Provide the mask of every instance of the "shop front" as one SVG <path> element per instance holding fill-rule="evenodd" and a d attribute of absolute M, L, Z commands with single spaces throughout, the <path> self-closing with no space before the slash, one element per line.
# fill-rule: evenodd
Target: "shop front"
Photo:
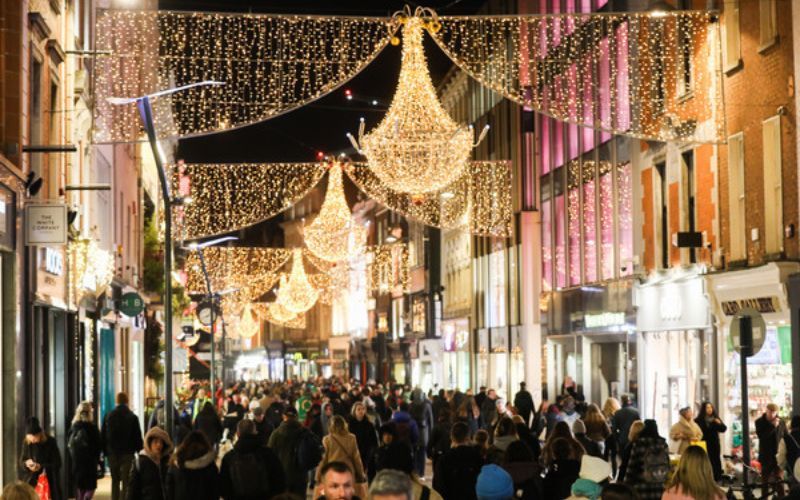
<path fill-rule="evenodd" d="M 442 348 L 443 384 L 439 387 L 448 388 L 457 388 L 463 392 L 471 386 L 470 371 L 469 318 L 460 318 L 442 321 L 442 336 L 441 340 Z"/>
<path fill-rule="evenodd" d="M 340 335 L 331 337 L 328 342 L 330 374 L 324 376 L 329 376 L 349 377 L 350 348 L 351 350 L 350 335 Z"/>
<path fill-rule="evenodd" d="M 564 391 L 565 383 L 572 379 L 577 385 L 577 392 L 588 401 L 601 405 L 609 397 L 618 397 L 624 393 L 636 396 L 638 386 L 636 369 L 637 361 L 637 349 L 635 335 L 635 318 L 631 283 L 625 280 L 555 292 L 547 296 L 542 313 L 543 330 L 547 332 L 545 345 L 547 373 L 546 379 L 549 397 L 553 398 Z M 519 347 L 512 346 L 512 351 L 537 347 L 524 345 L 525 339 L 519 335 Z"/>
<path fill-rule="evenodd" d="M 793 347 L 790 298 L 787 292 L 787 283 L 792 274 L 800 272 L 800 263 L 772 263 L 756 268 L 710 275 L 707 279 L 719 333 L 719 346 L 718 361 L 720 365 L 719 382 L 724 398 L 719 403 L 720 415 L 729 427 L 723 449 L 738 448 L 742 440 L 741 414 L 742 410 L 740 360 L 730 333 L 736 314 L 745 308 L 755 309 L 763 317 L 766 328 L 765 340 L 761 349 L 748 359 L 748 406 L 751 416 L 751 425 L 764 411 L 767 404 L 774 403 L 779 406 L 780 415 L 788 420 L 793 413 Z M 751 426 L 751 438 L 754 454 L 758 448 L 758 440 Z"/>
<path fill-rule="evenodd" d="M 489 379 L 489 383 L 487 387 L 495 389 L 498 397 L 508 400 L 509 396 L 508 381 L 509 357 L 509 331 L 508 327 L 496 327 L 490 329 Z"/>
<path fill-rule="evenodd" d="M 635 285 L 634 296 L 636 308 L 637 350 L 640 358 L 639 369 L 639 409 L 642 417 L 657 420 L 660 429 L 668 429 L 678 421 L 680 409 L 687 406 L 697 407 L 703 401 L 716 402 L 718 386 L 715 380 L 717 344 L 704 277 L 698 268 L 683 270 L 674 269 L 666 273 L 655 276 L 644 283 Z"/>
<path fill-rule="evenodd" d="M 235 380 L 256 381 L 267 380 L 271 378 L 269 373 L 270 365 L 266 350 L 262 347 L 250 351 L 244 352 L 238 355 L 234 366 Z"/>
<path fill-rule="evenodd" d="M 444 363 L 443 342 L 439 339 L 423 339 L 418 342 L 418 362 L 419 366 L 418 385 L 425 392 L 432 391 L 436 394 L 440 388 L 454 387 L 445 384 L 446 363 Z"/>
<path fill-rule="evenodd" d="M 519 389 L 519 384 L 525 381 L 525 352 L 527 348 L 527 344 L 523 332 L 523 326 L 513 326 L 511 329 L 511 340 L 509 356 L 509 386 L 510 390 L 509 394 L 509 398 L 513 398 L 513 396 Z"/>
<path fill-rule="evenodd" d="M 490 384 L 489 361 L 489 345 L 489 329 L 478 329 L 476 333 L 477 337 L 477 340 L 475 344 L 476 354 L 476 388 L 483 387 L 488 387 Z"/>
<path fill-rule="evenodd" d="M 269 341 L 266 347 L 269 366 L 269 380 L 275 382 L 280 381 L 284 381 L 286 376 L 285 369 L 285 345 L 283 341 Z"/>

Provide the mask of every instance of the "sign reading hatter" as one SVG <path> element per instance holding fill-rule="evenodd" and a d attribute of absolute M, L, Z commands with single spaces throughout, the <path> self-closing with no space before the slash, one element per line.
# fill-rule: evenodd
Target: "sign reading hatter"
<path fill-rule="evenodd" d="M 67 242 L 67 206 L 63 204 L 30 203 L 26 205 L 25 245 L 65 245 Z"/>

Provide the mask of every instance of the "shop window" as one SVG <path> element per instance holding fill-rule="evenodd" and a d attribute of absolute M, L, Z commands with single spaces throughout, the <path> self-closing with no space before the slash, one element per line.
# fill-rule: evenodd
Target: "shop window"
<path fill-rule="evenodd" d="M 599 195 L 600 219 L 601 279 L 606 280 L 613 279 L 615 275 L 614 270 L 614 195 L 613 176 L 610 162 L 601 160 L 599 176 L 600 191 Z"/>
<path fill-rule="evenodd" d="M 759 0 L 759 50 L 763 50 L 776 42 L 777 38 L 777 0 Z"/>
<path fill-rule="evenodd" d="M 555 230 L 555 255 L 556 285 L 559 289 L 566 286 L 566 246 L 565 223 L 565 199 L 563 194 L 558 194 L 555 199 L 555 210 L 554 214 Z"/>
<path fill-rule="evenodd" d="M 545 175 L 551 171 L 551 128 L 552 120 L 548 117 L 543 115 L 537 114 L 537 119 L 539 123 L 540 138 L 538 154 L 539 166 L 540 175 Z"/>
<path fill-rule="evenodd" d="M 783 249 L 783 214 L 781 168 L 781 139 L 780 116 L 775 116 L 764 121 L 762 125 L 763 145 L 764 191 L 765 250 L 767 254 L 773 254 L 780 253 Z"/>
<path fill-rule="evenodd" d="M 585 282 L 596 282 L 598 277 L 597 274 L 597 230 L 596 225 L 597 221 L 596 216 L 596 193 L 594 175 L 595 162 L 591 161 L 586 161 L 583 165 L 584 182 L 582 187 L 583 195 L 583 221 L 582 225 L 584 233 L 584 260 L 583 262 Z"/>
<path fill-rule="evenodd" d="M 744 166 L 743 133 L 739 133 L 728 138 L 728 185 L 729 239 L 730 261 L 740 261 L 746 259 L 746 223 L 744 180 L 745 175 Z"/>
<path fill-rule="evenodd" d="M 553 139 L 554 162 L 555 168 L 563 166 L 565 160 L 564 127 L 564 122 L 558 120 L 550 119 L 553 132 Z"/>
<path fill-rule="evenodd" d="M 551 291 L 553 282 L 553 269 L 552 228 L 552 216 L 551 212 L 552 206 L 550 199 L 542 200 L 541 207 L 542 248 L 542 287 L 543 291 Z"/>
<path fill-rule="evenodd" d="M 630 111 L 630 88 L 629 75 L 628 52 L 628 31 L 627 22 L 623 22 L 617 29 L 616 34 L 616 66 L 617 70 L 616 75 L 616 121 L 617 129 L 621 131 L 625 131 L 629 129 L 631 120 Z"/>
<path fill-rule="evenodd" d="M 506 295 L 507 291 L 505 241 L 501 239 L 492 240 L 492 250 L 488 259 L 489 285 L 489 292 L 487 295 L 487 318 L 486 325 L 492 327 L 503 326 L 507 324 L 507 318 L 506 314 L 507 308 Z"/>
<path fill-rule="evenodd" d="M 624 276 L 633 274 L 634 268 L 633 256 L 634 252 L 633 209 L 633 177 L 630 163 L 623 163 L 617 166 L 617 210 L 618 240 L 617 247 L 619 251 L 620 275 Z"/>
<path fill-rule="evenodd" d="M 582 247 L 581 240 L 581 212 L 580 201 L 581 191 L 579 182 L 580 178 L 580 162 L 574 161 L 568 165 L 568 234 L 569 256 L 569 285 L 573 286 L 581 284 L 581 251 Z"/>
<path fill-rule="evenodd" d="M 739 0 L 728 0 L 725 4 L 722 20 L 723 36 L 723 69 L 727 71 L 737 67 L 741 64 L 740 16 L 739 15 Z"/>

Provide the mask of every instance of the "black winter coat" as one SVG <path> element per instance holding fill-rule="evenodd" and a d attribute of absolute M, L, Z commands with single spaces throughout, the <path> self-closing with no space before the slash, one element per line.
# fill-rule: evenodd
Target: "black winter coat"
<path fill-rule="evenodd" d="M 722 474 L 721 453 L 721 449 L 719 433 L 723 433 L 727 431 L 727 426 L 721 421 L 718 423 L 715 422 L 707 423 L 705 416 L 701 415 L 694 420 L 703 432 L 703 439 L 706 443 L 707 453 L 712 466 L 714 477 L 717 481 L 721 478 Z"/>
<path fill-rule="evenodd" d="M 125 405 L 119 405 L 105 415 L 101 432 L 104 452 L 108 455 L 132 455 L 139 452 L 143 447 L 143 442 L 140 424 L 137 416 Z"/>
<path fill-rule="evenodd" d="M 158 463 L 157 463 L 146 454 L 142 452 L 135 456 L 133 466 L 131 469 L 126 500 L 166 500 L 166 479 L 168 463 L 168 456 L 162 457 Z"/>
<path fill-rule="evenodd" d="M 534 462 L 513 462 L 504 464 L 503 467 L 511 476 L 514 483 L 514 488 L 515 492 L 522 492 L 521 496 L 514 497 L 524 500 L 540 500 L 542 497 L 542 481 L 540 476 L 541 470 L 538 464 Z"/>
<path fill-rule="evenodd" d="M 270 498 L 284 492 L 286 488 L 285 473 L 280 461 L 274 452 L 270 449 L 261 445 L 257 435 L 252 436 L 244 436 L 237 441 L 233 449 L 225 455 L 222 461 L 220 473 L 220 495 L 226 500 L 258 500 Z M 233 478 L 237 475 L 235 469 L 238 456 L 255 454 L 258 462 L 263 465 L 269 486 L 269 491 L 251 499 L 237 496 L 234 489 Z"/>
<path fill-rule="evenodd" d="M 19 469 L 18 474 L 19 479 L 35 487 L 41 473 L 46 472 L 51 492 L 51 496 L 53 500 L 62 500 L 63 496 L 59 479 L 60 475 L 59 472 L 62 465 L 61 457 L 59 451 L 56 441 L 53 437 L 47 436 L 45 441 L 38 443 L 29 443 L 24 440 L 18 464 Z M 29 458 L 43 467 L 40 470 L 35 472 L 30 471 L 24 464 Z"/>
<path fill-rule="evenodd" d="M 83 490 L 95 490 L 97 487 L 97 472 L 102 448 L 100 432 L 94 423 L 81 421 L 73 424 L 68 433 L 68 444 L 72 436 L 84 431 L 86 438 L 87 447 L 78 449 L 69 449 L 70 457 L 71 473 L 74 480 L 76 488 Z"/>
<path fill-rule="evenodd" d="M 519 414 L 525 421 L 525 426 L 530 425 L 530 416 L 534 411 L 534 403 L 531 394 L 526 390 L 521 390 L 515 395 L 513 403 Z"/>
<path fill-rule="evenodd" d="M 348 423 L 349 430 L 356 438 L 357 443 L 362 462 L 366 469 L 368 464 L 371 462 L 371 458 L 378 445 L 378 438 L 376 429 L 366 416 L 361 420 L 352 417 Z"/>
<path fill-rule="evenodd" d="M 451 444 L 450 433 L 452 426 L 449 422 L 438 422 L 433 428 L 428 446 L 427 453 L 428 456 L 433 462 L 434 467 L 438 459 L 450 449 Z"/>
<path fill-rule="evenodd" d="M 778 446 L 785 433 L 785 425 L 781 422 L 776 426 L 769 422 L 764 414 L 755 421 L 756 432 L 759 440 L 759 460 L 762 464 L 762 468 L 767 468 L 771 471 L 777 469 L 777 458 Z"/>
<path fill-rule="evenodd" d="M 549 468 L 542 482 L 543 486 L 542 497 L 545 500 L 562 500 L 571 496 L 571 488 L 573 483 L 578 479 L 580 470 L 580 462 L 576 460 L 556 460 Z"/>
<path fill-rule="evenodd" d="M 281 424 L 271 435 L 269 441 L 269 447 L 279 459 L 286 477 L 286 482 L 290 487 L 305 484 L 308 471 L 302 469 L 298 463 L 297 455 L 299 446 L 301 442 L 301 434 L 306 431 L 300 423 L 295 420 L 289 420 Z"/>
<path fill-rule="evenodd" d="M 167 473 L 167 500 L 219 500 L 220 496 L 219 487 L 219 474 L 215 462 L 216 454 L 213 450 L 202 456 L 187 460 L 181 465 L 171 464 Z"/>
<path fill-rule="evenodd" d="M 207 411 L 204 409 L 195 417 L 194 429 L 203 433 L 206 437 L 212 446 L 220 442 L 223 431 L 223 427 L 219 418 L 215 411 Z"/>
<path fill-rule="evenodd" d="M 463 445 L 450 449 L 437 460 L 433 478 L 433 488 L 441 494 L 444 500 L 476 499 L 475 488 L 478 476 L 484 463 L 478 448 L 471 445 Z"/>

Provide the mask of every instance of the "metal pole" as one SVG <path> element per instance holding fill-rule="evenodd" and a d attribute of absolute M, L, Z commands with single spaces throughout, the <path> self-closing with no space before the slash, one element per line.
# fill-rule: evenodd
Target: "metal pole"
<path fill-rule="evenodd" d="M 211 398 L 216 407 L 215 394 L 215 344 L 216 304 L 216 298 L 213 294 L 204 256 L 203 248 L 198 248 L 198 254 L 207 289 L 207 296 L 210 303 L 211 311 L 210 325 L 211 339 L 211 352 L 210 375 L 210 384 Z"/>
<path fill-rule="evenodd" d="M 752 355 L 752 322 L 750 316 L 742 316 L 739 318 L 740 324 L 740 361 L 741 391 L 742 431 L 743 471 L 743 484 L 747 492 L 748 480 L 748 468 L 751 462 L 750 457 L 751 452 L 750 445 L 749 418 L 748 379 L 747 358 Z"/>
<path fill-rule="evenodd" d="M 163 198 L 165 217 L 164 268 L 165 292 L 164 303 L 165 325 L 165 412 L 167 433 L 174 438 L 174 407 L 173 376 L 172 291 L 172 255 L 173 251 L 172 230 L 171 196 L 164 164 L 158 146 L 153 119 L 151 103 L 149 97 L 143 97 L 136 102 L 149 142 L 157 169 Z"/>

